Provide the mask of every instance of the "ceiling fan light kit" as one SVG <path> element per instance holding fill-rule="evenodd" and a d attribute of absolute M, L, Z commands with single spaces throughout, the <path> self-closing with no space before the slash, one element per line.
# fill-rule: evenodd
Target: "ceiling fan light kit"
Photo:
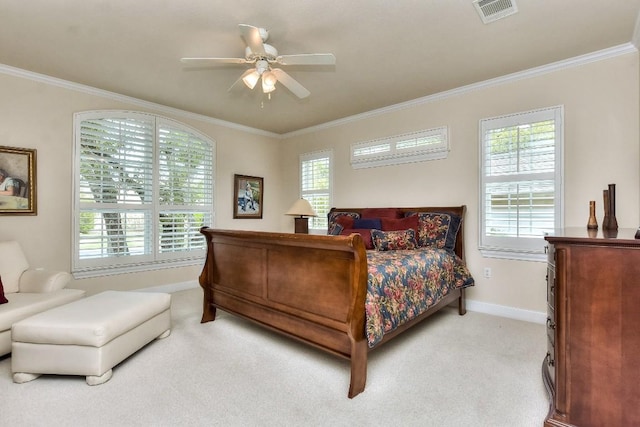
<path fill-rule="evenodd" d="M 239 25 L 242 37 L 247 45 L 245 52 L 245 58 L 182 58 L 181 62 L 190 65 L 200 66 L 226 64 L 253 64 L 254 68 L 245 71 L 241 77 L 230 89 L 234 87 L 239 81 L 243 81 L 248 88 L 253 89 L 261 78 L 262 80 L 262 92 L 268 95 L 276 89 L 276 83 L 279 82 L 299 98 L 307 98 L 311 93 L 281 68 L 272 67 L 272 65 L 302 65 L 306 66 L 321 65 L 335 65 L 336 58 L 332 53 L 313 54 L 279 55 L 276 48 L 265 43 L 269 36 L 269 32 L 265 29 L 243 24 Z"/>

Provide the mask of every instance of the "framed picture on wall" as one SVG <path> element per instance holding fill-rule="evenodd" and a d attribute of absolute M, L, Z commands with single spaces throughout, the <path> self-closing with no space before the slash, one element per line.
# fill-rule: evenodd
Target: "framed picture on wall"
<path fill-rule="evenodd" d="M 37 215 L 36 202 L 36 150 L 4 146 L 0 146 L 0 215 Z"/>
<path fill-rule="evenodd" d="M 263 183 L 263 178 L 236 174 L 234 177 L 234 200 L 233 204 L 234 208 L 233 219 L 251 218 L 262 218 L 263 206 L 263 194 L 264 190 Z"/>

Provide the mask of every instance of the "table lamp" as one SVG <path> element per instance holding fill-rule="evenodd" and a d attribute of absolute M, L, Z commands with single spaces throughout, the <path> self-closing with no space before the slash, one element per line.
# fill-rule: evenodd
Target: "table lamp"
<path fill-rule="evenodd" d="M 286 213 L 286 215 L 296 216 L 295 221 L 295 233 L 303 233 L 308 234 L 308 217 L 312 216 L 313 217 L 317 216 L 310 203 L 305 199 L 301 198 L 296 201 Z"/>

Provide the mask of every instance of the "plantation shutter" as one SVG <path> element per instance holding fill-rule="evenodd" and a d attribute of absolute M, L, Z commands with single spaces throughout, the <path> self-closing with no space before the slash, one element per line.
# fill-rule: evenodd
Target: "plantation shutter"
<path fill-rule="evenodd" d="M 317 216 L 310 218 L 309 229 L 318 229 L 326 231 L 328 227 L 327 215 L 331 207 L 331 152 L 329 151 L 306 154 L 301 156 L 301 197 L 309 201 Z"/>
<path fill-rule="evenodd" d="M 449 150 L 448 137 L 448 128 L 442 127 L 388 137 L 374 140 L 355 143 L 351 145 L 351 164 L 354 169 L 383 166 L 430 160 L 442 159 L 446 158 Z"/>
<path fill-rule="evenodd" d="M 80 233 L 79 238 L 80 259 L 133 256 L 142 256 L 152 253 L 150 228 L 153 199 L 153 167 L 154 121 L 143 118 L 125 118 L 111 117 L 83 120 L 80 124 L 80 167 L 79 198 L 81 227 L 91 228 L 91 233 Z"/>
<path fill-rule="evenodd" d="M 202 224 L 212 224 L 211 207 L 213 203 L 212 182 L 213 155 L 211 145 L 195 135 L 171 124 L 161 123 L 159 127 L 159 166 L 159 225 L 160 252 L 181 252 L 194 249 L 205 250 L 206 246 L 204 236 L 198 232 Z"/>
<path fill-rule="evenodd" d="M 561 163 L 561 107 L 481 121 L 482 189 L 482 224 L 481 247 L 500 250 L 505 249 L 542 254 L 544 245 L 543 236 L 560 225 Z"/>

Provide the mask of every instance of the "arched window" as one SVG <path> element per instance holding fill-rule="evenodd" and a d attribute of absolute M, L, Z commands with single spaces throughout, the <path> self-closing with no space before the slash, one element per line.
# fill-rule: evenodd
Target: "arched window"
<path fill-rule="evenodd" d="M 212 225 L 214 208 L 213 193 L 214 161 L 215 145 L 209 138 L 178 122 L 151 114 L 122 111 L 94 111 L 74 114 L 75 157 L 74 184 L 74 252 L 72 269 L 75 277 L 89 277 L 122 272 L 147 270 L 199 263 L 206 252 L 206 244 L 198 229 L 205 225 Z"/>

